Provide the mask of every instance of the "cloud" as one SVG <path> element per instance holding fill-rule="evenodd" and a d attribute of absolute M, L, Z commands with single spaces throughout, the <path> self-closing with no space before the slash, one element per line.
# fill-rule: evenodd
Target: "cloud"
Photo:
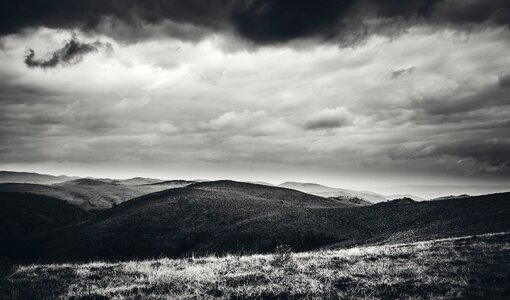
<path fill-rule="evenodd" d="M 7 1 L 0 13 L 0 34 L 5 35 L 33 27 L 46 27 L 64 29 L 74 29 L 105 34 L 129 41 L 147 38 L 144 32 L 150 35 L 172 35 L 177 38 L 195 40 L 202 37 L 208 32 L 235 33 L 256 44 L 275 44 L 284 43 L 295 39 L 312 38 L 349 43 L 358 42 L 371 34 L 393 35 L 402 32 L 416 24 L 428 24 L 434 26 L 460 26 L 485 25 L 508 26 L 510 22 L 510 6 L 506 0 L 469 0 L 465 1 L 449 0 L 321 0 L 317 1 L 297 0 L 244 0 L 240 1 L 230 0 L 203 1 L 197 0 L 184 1 L 174 0 L 136 0 L 122 1 L 116 0 L 94 1 L 66 0 L 51 0 L 42 2 L 38 0 Z M 150 29 L 143 29 L 147 25 Z"/>
<path fill-rule="evenodd" d="M 227 112 L 218 117 L 214 119 L 210 120 L 208 124 L 211 129 L 216 130 L 226 130 L 224 129 L 233 130 L 242 130 L 254 126 L 258 125 L 262 120 L 262 119 L 266 117 L 266 113 L 262 111 L 251 112 L 247 110 L 241 111 L 243 112 L 231 111 Z"/>
<path fill-rule="evenodd" d="M 155 165 L 169 173 L 178 164 L 193 177 L 207 177 L 205 170 L 215 170 L 225 177 L 235 176 L 227 171 L 227 165 L 235 164 L 250 177 L 253 165 L 265 169 L 261 178 L 293 168 L 294 174 L 332 174 L 335 184 L 343 184 L 339 176 L 350 179 L 354 173 L 391 178 L 396 174 L 410 182 L 427 173 L 434 179 L 450 173 L 457 178 L 494 176 L 501 180 L 510 178 L 504 151 L 510 123 L 507 77 L 510 45 L 509 30 L 499 27 L 465 34 L 449 29 L 436 31 L 424 26 L 417 26 L 391 40 L 374 35 L 358 47 L 339 47 L 334 44 L 311 43 L 305 47 L 261 47 L 254 51 L 234 51 L 226 54 L 222 47 L 225 36 L 215 35 L 192 41 L 165 39 L 121 45 L 105 37 L 99 39 L 113 43 L 115 56 L 87 55 L 87 62 L 55 72 L 32 72 L 20 59 L 27 44 L 39 50 L 52 47 L 67 36 L 65 32 L 43 28 L 4 38 L 4 50 L 0 52 L 0 133 L 2 140 L 0 159 L 4 164 L 28 164 L 35 162 L 50 165 L 57 161 L 65 161 L 103 168 L 106 163 L 132 166 L 131 162 L 139 162 L 139 166 Z M 418 70 L 408 77 L 389 78 L 389 70 L 402 70 L 413 66 Z"/>
<path fill-rule="evenodd" d="M 92 43 L 86 43 L 80 42 L 76 36 L 74 36 L 61 48 L 56 50 L 46 59 L 35 59 L 35 50 L 29 49 L 24 61 L 27 66 L 31 68 L 54 68 L 58 66 L 67 66 L 74 65 L 82 61 L 84 56 L 92 52 L 96 52 L 102 48 L 111 51 L 112 47 L 110 44 L 97 41 Z"/>
<path fill-rule="evenodd" d="M 282 134 L 291 130 L 292 130 L 292 126 L 286 122 L 280 117 L 275 117 L 270 115 L 265 111 L 252 111 L 245 110 L 241 111 L 231 111 L 224 113 L 218 117 L 210 120 L 201 127 L 206 130 L 211 130 L 222 133 L 229 132 L 236 135 L 240 135 L 249 137 L 266 136 Z"/>
<path fill-rule="evenodd" d="M 402 145 L 389 149 L 387 153 L 390 158 L 396 161 L 425 159 L 431 161 L 440 161 L 446 159 L 450 164 L 450 160 L 454 161 L 453 165 L 465 172 L 476 173 L 483 173 L 506 172 L 510 172 L 510 156 L 508 149 L 510 146 L 510 140 L 504 137 L 492 138 L 488 138 L 481 136 L 473 136 L 465 139 L 461 138 L 441 141 L 439 143 L 429 144 L 425 142 L 419 143 L 411 143 Z"/>
<path fill-rule="evenodd" d="M 340 108 L 338 107 L 334 109 L 326 109 L 308 118 L 303 127 L 308 130 L 314 130 L 327 129 L 338 128 L 350 125 L 353 123 L 352 117 L 345 107 Z"/>
<path fill-rule="evenodd" d="M 400 77 L 412 74 L 415 70 L 417 68 L 413 67 L 409 67 L 411 68 L 407 68 L 395 70 L 390 72 L 390 78 L 392 79 L 396 79 Z"/>
<path fill-rule="evenodd" d="M 499 75 L 498 78 L 498 82 L 500 87 L 510 87 L 510 74 L 505 74 L 503 75 Z"/>
<path fill-rule="evenodd" d="M 493 108 L 508 106 L 509 104 L 510 86 L 505 83 L 504 77 L 498 77 L 498 83 L 482 88 L 471 90 L 464 86 L 458 86 L 456 94 L 446 96 L 425 98 L 414 102 L 411 105 L 414 109 L 419 110 L 430 116 L 440 117 L 445 116 L 451 121 L 455 121 L 454 115 L 459 115 L 475 111 Z"/>
<path fill-rule="evenodd" d="M 253 1 L 241 1 L 240 3 L 232 13 L 232 20 L 236 28 L 241 35 L 253 41 L 261 43 L 268 43 L 285 41 L 297 38 L 316 35 L 334 35 L 340 19 L 356 1 L 352 0 L 341 0 L 343 1 L 331 0 L 310 1 L 302 0 L 284 0 L 270 1 L 257 0 Z"/>

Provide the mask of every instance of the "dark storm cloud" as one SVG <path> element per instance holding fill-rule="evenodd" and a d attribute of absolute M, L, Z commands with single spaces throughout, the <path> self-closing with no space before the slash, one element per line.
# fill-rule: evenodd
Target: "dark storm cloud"
<path fill-rule="evenodd" d="M 510 152 L 507 150 L 510 149 L 510 141 L 506 139 L 490 138 L 492 139 L 482 139 L 478 140 L 462 141 L 438 147 L 435 153 L 438 154 L 447 154 L 454 155 L 465 158 L 472 158 L 477 161 L 487 163 L 491 166 L 502 169 L 510 167 Z"/>
<path fill-rule="evenodd" d="M 505 0 L 470 0 L 466 1 L 435 1 L 439 2 L 434 12 L 434 16 L 437 20 L 453 22 L 454 23 L 477 23 L 490 22 L 499 25 L 510 25 L 510 2 Z"/>
<path fill-rule="evenodd" d="M 53 68 L 62 65 L 73 65 L 79 63 L 83 58 L 87 54 L 98 51 L 101 48 L 111 49 L 111 45 L 107 43 L 103 43 L 98 41 L 91 43 L 84 43 L 79 41 L 77 37 L 73 36 L 63 47 L 55 51 L 46 59 L 35 59 L 35 50 L 29 49 L 24 61 L 27 66 L 31 68 Z"/>
<path fill-rule="evenodd" d="M 243 1 L 232 14 L 232 19 L 235 26 L 241 34 L 251 40 L 263 43 L 284 41 L 300 37 L 314 35 L 334 36 L 336 30 L 337 24 L 342 17 L 356 1 L 352 0 L 335 0 L 305 1 L 287 0 L 271 1 L 255 0 L 255 1 Z"/>
<path fill-rule="evenodd" d="M 483 24 L 510 25 L 510 3 L 506 0 L 473 0 L 465 1 L 443 0 L 320 0 L 316 1 L 294 0 L 246 0 L 242 1 L 226 0 L 190 0 L 186 1 L 174 0 L 94 0 L 90 1 L 74 0 L 17 0 L 4 3 L 0 13 L 0 34 L 7 34 L 17 32 L 25 28 L 42 26 L 65 29 L 78 29 L 95 32 L 105 30 L 102 24 L 105 19 L 114 19 L 135 28 L 149 24 L 162 24 L 165 20 L 178 24 L 188 24 L 214 31 L 233 30 L 245 38 L 259 44 L 279 43 L 298 38 L 314 37 L 342 41 L 355 41 L 372 32 L 380 32 L 389 34 L 402 31 L 402 27 L 406 27 L 418 22 L 434 25 Z M 179 33 L 178 38 L 187 39 L 188 31 L 177 29 L 174 25 L 167 28 Z M 368 25 L 372 19 L 385 19 L 376 25 Z M 130 39 L 134 37 L 105 32 L 114 36 Z M 197 38 L 197 31 L 190 31 L 191 38 Z"/>
<path fill-rule="evenodd" d="M 51 28 L 93 30 L 97 29 L 105 17 L 111 17 L 133 26 L 140 26 L 144 23 L 158 23 L 168 19 L 175 22 L 188 23 L 208 27 L 215 27 L 225 19 L 225 12 L 232 1 L 219 0 L 209 1 L 191 0 L 187 1 L 173 0 L 94 0 L 90 1 L 76 0 L 48 0 L 44 1 L 34 0 L 22 0 L 18 1 L 9 1 L 3 5 L 0 15 L 0 33 L 5 34 L 13 33 L 29 27 L 45 26 Z"/>
<path fill-rule="evenodd" d="M 500 87 L 510 87 L 510 74 L 506 74 L 504 75 L 499 75 L 498 78 L 498 82 Z"/>
<path fill-rule="evenodd" d="M 404 160 L 426 158 L 439 158 L 445 156 L 451 156 L 458 159 L 457 163 L 461 166 L 465 163 L 464 159 L 474 163 L 475 170 L 470 166 L 467 171 L 476 172 L 506 172 L 510 171 L 510 153 L 508 150 L 510 146 L 510 140 L 503 138 L 486 138 L 482 136 L 477 136 L 466 139 L 462 139 L 447 141 L 438 144 L 430 145 L 424 143 L 414 147 L 398 146 L 388 151 L 388 156 L 395 160 Z"/>

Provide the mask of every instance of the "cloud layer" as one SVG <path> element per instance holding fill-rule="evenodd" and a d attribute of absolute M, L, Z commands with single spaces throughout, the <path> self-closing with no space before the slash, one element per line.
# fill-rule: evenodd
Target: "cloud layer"
<path fill-rule="evenodd" d="M 227 0 L 190 1 L 166 0 L 131 0 L 125 1 L 113 0 L 101 1 L 55 0 L 44 1 L 32 0 L 21 0 L 6 2 L 0 14 L 0 34 L 15 33 L 27 28 L 36 28 L 41 26 L 62 29 L 76 29 L 103 34 L 107 33 L 114 37 L 130 40 L 144 38 L 139 33 L 139 28 L 147 26 L 164 26 L 150 32 L 155 35 L 166 34 L 185 39 L 195 39 L 199 30 L 191 29 L 190 26 L 213 32 L 233 32 L 256 44 L 282 43 L 295 39 L 313 37 L 347 43 L 358 41 L 373 33 L 392 35 L 403 31 L 417 24 L 427 24 L 433 26 L 510 25 L 510 4 L 505 0 L 470 0 L 466 1 L 446 0 L 412 0 L 408 1 L 392 0 L 325 0 L 316 1 L 296 0 L 245 0 L 241 1 Z"/>
<path fill-rule="evenodd" d="M 133 1 L 22 1 L 7 3 L 9 13 L 0 11 L 0 138 L 0 166 L 58 166 L 120 170 L 131 168 L 134 174 L 145 167 L 183 178 L 226 177 L 241 173 L 247 179 L 269 180 L 266 176 L 287 180 L 318 181 L 339 186 L 344 182 L 380 183 L 385 180 L 408 184 L 442 182 L 508 182 L 510 175 L 509 139 L 510 133 L 510 34 L 507 2 L 494 0 L 438 1 L 359 0 L 306 2 L 302 1 Z M 69 39 L 69 30 L 74 30 L 77 34 Z"/>

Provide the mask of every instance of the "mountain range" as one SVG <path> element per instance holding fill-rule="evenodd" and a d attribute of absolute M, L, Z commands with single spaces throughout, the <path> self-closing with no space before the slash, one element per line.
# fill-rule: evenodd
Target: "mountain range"
<path fill-rule="evenodd" d="M 52 196 L 55 193 L 71 193 L 72 195 L 61 196 L 69 201 L 90 209 L 98 209 L 107 208 L 126 200 L 138 196 L 151 192 L 173 187 L 182 187 L 200 181 L 198 180 L 165 180 L 153 178 L 136 177 L 128 179 L 90 178 L 71 177 L 62 175 L 58 176 L 43 174 L 23 172 L 0 171 L 0 190 L 12 191 L 23 190 L 29 191 L 33 193 Z M 425 199 L 408 194 L 402 195 L 385 196 L 371 191 L 359 191 L 347 189 L 329 187 L 313 183 L 286 182 L 277 186 L 301 191 L 306 193 L 323 197 L 330 197 L 340 199 L 364 200 L 365 203 L 375 203 L 405 197 L 420 201 Z M 83 195 L 84 193 L 80 190 L 80 186 L 89 186 L 92 185 L 96 186 L 97 195 L 89 197 Z M 44 185 L 44 187 L 31 185 L 27 186 L 3 185 L 2 183 L 14 183 L 37 184 Z M 272 184 L 264 182 L 251 182 L 256 184 L 272 186 Z M 53 186 L 49 189 L 47 185 Z"/>

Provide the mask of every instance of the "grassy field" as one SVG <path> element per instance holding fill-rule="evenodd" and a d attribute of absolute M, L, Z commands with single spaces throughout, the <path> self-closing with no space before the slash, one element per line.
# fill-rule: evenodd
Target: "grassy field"
<path fill-rule="evenodd" d="M 190 258 L 178 260 L 166 259 L 114 263 L 98 262 L 82 264 L 36 265 L 18 266 L 7 278 L 2 288 L 5 298 L 24 299 L 60 298 L 65 299 L 115 299 L 134 298 L 165 299 L 169 298 L 188 299 L 220 298 L 227 299 L 338 299 L 346 298 L 382 299 L 455 299 L 484 298 L 499 299 L 510 298 L 510 233 L 492 234 L 391 245 L 354 248 L 339 250 L 293 253 L 281 246 L 275 254 L 265 255 Z"/>

